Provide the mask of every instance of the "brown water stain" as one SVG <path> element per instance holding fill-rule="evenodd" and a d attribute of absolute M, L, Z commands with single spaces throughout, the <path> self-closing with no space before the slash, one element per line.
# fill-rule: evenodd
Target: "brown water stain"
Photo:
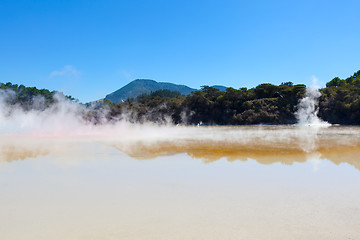
<path fill-rule="evenodd" d="M 256 144 L 244 145 L 228 142 L 212 142 L 188 141 L 186 142 L 176 142 L 178 143 L 168 142 L 146 143 L 138 142 L 131 145 L 114 145 L 115 148 L 127 154 L 133 158 L 140 160 L 153 159 L 162 156 L 168 156 L 185 153 L 193 158 L 202 159 L 204 163 L 210 163 L 218 160 L 224 158 L 231 162 L 238 160 L 243 161 L 250 159 L 254 159 L 259 163 L 267 165 L 275 163 L 280 163 L 290 165 L 296 162 L 305 162 L 311 157 L 315 155 L 322 159 L 327 159 L 338 165 L 342 163 L 347 163 L 355 167 L 360 170 L 360 162 L 359 158 L 360 150 L 360 144 L 355 146 L 341 146 L 328 148 L 324 145 L 312 151 L 308 152 L 302 149 L 284 145 L 280 146 L 260 146 Z"/>
<path fill-rule="evenodd" d="M 311 128 L 299 129 L 292 127 L 271 127 L 223 128 L 182 128 L 184 135 L 168 136 L 161 138 L 151 138 L 143 139 L 140 134 L 137 138 L 127 139 L 57 139 L 35 138 L 23 138 L 15 137 L 11 139 L 0 139 L 0 161 L 8 162 L 55 154 L 59 157 L 66 157 L 71 159 L 72 154 L 78 157 L 87 153 L 89 142 L 98 142 L 107 146 L 111 146 L 133 158 L 140 160 L 153 159 L 163 156 L 171 156 L 177 154 L 186 154 L 196 159 L 202 159 L 204 163 L 210 163 L 224 158 L 231 162 L 236 161 L 246 161 L 252 158 L 259 163 L 267 165 L 277 163 L 291 165 L 297 162 L 304 162 L 315 157 L 319 159 L 327 159 L 338 165 L 342 163 L 347 163 L 360 170 L 360 146 L 359 129 L 350 127 L 334 128 L 320 130 Z"/>

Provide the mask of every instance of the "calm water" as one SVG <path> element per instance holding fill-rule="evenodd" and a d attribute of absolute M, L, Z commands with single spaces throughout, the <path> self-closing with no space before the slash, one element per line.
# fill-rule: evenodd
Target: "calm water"
<path fill-rule="evenodd" d="M 40 134 L 34 132 L 0 135 L 0 239 L 12 240 L 19 239 L 43 240 L 54 239 L 195 239 L 360 239 L 360 127 L 339 127 L 321 128 L 286 126 L 229 127 L 199 127 L 121 126 L 112 131 L 98 130 L 84 133 Z"/>

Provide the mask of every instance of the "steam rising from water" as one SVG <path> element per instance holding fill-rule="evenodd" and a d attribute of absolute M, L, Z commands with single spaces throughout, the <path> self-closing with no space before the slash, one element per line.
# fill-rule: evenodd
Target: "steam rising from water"
<path fill-rule="evenodd" d="M 55 96 L 57 103 L 48 108 L 44 107 L 44 101 L 40 98 L 33 99 L 33 106 L 26 112 L 18 105 L 9 106 L 6 102 L 15 96 L 12 92 L 0 91 L 0 159 L 9 161 L 34 157 L 56 153 L 60 157 L 66 148 L 80 143 L 96 141 L 113 147 L 137 159 L 146 159 L 164 155 L 186 153 L 196 158 L 201 158 L 209 162 L 225 157 L 231 160 L 253 158 L 265 163 L 277 161 L 286 162 L 291 158 L 301 162 L 314 155 L 330 159 L 337 163 L 344 161 L 337 152 L 346 151 L 350 153 L 347 163 L 360 152 L 360 128 L 310 128 L 302 125 L 321 126 L 330 126 L 317 117 L 317 105 L 320 94 L 318 89 L 312 88 L 307 90 L 305 98 L 300 101 L 298 110 L 296 114 L 300 124 L 291 126 L 265 126 L 213 127 L 175 126 L 170 124 L 162 125 L 151 123 L 133 124 L 123 119 L 115 122 L 109 122 L 106 117 L 106 110 L 96 111 L 98 121 L 103 124 L 95 125 L 83 118 L 84 114 L 92 114 L 93 109 L 84 106 L 64 99 L 61 95 Z M 85 150 L 79 154 L 84 155 Z"/>
<path fill-rule="evenodd" d="M 55 136 L 59 137 L 66 136 L 80 136 L 94 134 L 98 128 L 90 122 L 87 122 L 84 116 L 91 113 L 94 110 L 91 108 L 87 108 L 83 105 L 72 102 L 60 94 L 55 94 L 54 99 L 56 103 L 50 106 L 46 106 L 44 98 L 38 97 L 33 98 L 30 106 L 27 106 L 28 111 L 18 104 L 10 105 L 6 103 L 13 101 L 15 96 L 13 92 L 0 90 L 0 134 L 16 134 L 38 136 Z M 96 111 L 98 123 L 105 122 L 106 109 Z"/>
<path fill-rule="evenodd" d="M 360 170 L 360 127 L 340 127 L 318 128 L 297 125 L 287 126 L 254 126 L 200 127 L 151 124 L 133 124 L 125 120 L 110 122 L 106 119 L 107 110 L 97 111 L 66 100 L 60 95 L 56 96 L 57 103 L 47 109 L 43 98 L 34 98 L 32 106 L 26 111 L 19 105 L 10 106 L 5 102 L 14 97 L 13 93 L 0 91 L 0 173 L 1 178 L 0 217 L 0 239 L 211 239 L 268 239 L 270 235 L 275 239 L 288 239 L 290 235 L 295 239 L 359 239 L 358 226 L 360 222 L 358 205 L 359 193 L 358 185 L 360 178 L 348 170 L 338 174 L 329 171 L 326 175 L 304 174 L 302 167 L 297 171 L 284 171 L 278 166 L 268 167 L 265 173 L 257 164 L 208 165 L 198 169 L 196 160 L 184 165 L 184 158 L 176 162 L 177 157 L 161 159 L 155 164 L 137 164 L 132 159 L 149 159 L 177 154 L 185 154 L 208 163 L 225 158 L 229 161 L 253 159 L 262 164 L 282 163 L 288 165 L 298 162 L 310 161 L 316 170 L 322 167 L 322 159 L 329 159 L 335 164 L 347 163 Z M 96 114 L 97 126 L 83 116 Z M 129 155 L 131 159 L 114 153 L 115 149 Z"/>
<path fill-rule="evenodd" d="M 319 107 L 318 109 L 319 99 L 321 96 L 321 92 L 320 94 L 319 88 L 316 84 L 317 80 L 314 76 L 313 81 L 313 87 L 307 88 L 306 90 L 305 97 L 298 102 L 297 110 L 295 113 L 296 118 L 297 118 L 299 125 L 308 126 L 322 127 L 326 127 L 330 126 L 330 124 L 322 120 L 318 117 Z"/>

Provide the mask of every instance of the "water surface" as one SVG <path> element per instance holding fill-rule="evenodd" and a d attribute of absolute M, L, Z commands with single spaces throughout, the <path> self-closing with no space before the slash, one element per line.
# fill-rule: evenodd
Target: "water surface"
<path fill-rule="evenodd" d="M 0 142 L 0 239 L 200 239 L 360 239 L 360 129 L 356 127 L 341 127 L 319 128 L 288 126 L 226 127 L 189 127 L 125 126 L 108 132 L 101 131 L 82 134 L 39 134 L 35 133 L 1 134 Z"/>

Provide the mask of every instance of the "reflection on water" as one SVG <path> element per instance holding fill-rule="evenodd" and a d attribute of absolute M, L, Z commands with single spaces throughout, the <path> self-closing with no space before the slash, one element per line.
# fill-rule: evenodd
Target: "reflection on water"
<path fill-rule="evenodd" d="M 190 156 L 196 158 L 203 159 L 206 164 L 226 157 L 228 161 L 233 161 L 238 160 L 245 161 L 249 159 L 253 159 L 262 164 L 270 164 L 279 162 L 285 164 L 291 165 L 295 162 L 304 162 L 315 155 L 322 159 L 327 159 L 336 164 L 347 163 L 355 167 L 360 170 L 360 161 L 357 159 L 360 153 L 360 145 L 350 146 L 343 146 L 328 148 L 327 147 L 319 148 L 310 152 L 302 151 L 301 149 L 264 146 L 258 146 L 255 144 L 252 146 L 244 146 L 229 142 L 211 142 L 209 143 L 193 141 L 189 141 L 175 144 L 170 142 L 162 142 L 155 144 L 157 145 L 146 144 L 139 142 L 130 146 L 116 145 L 116 148 L 126 153 L 130 156 L 137 159 L 148 159 L 160 156 L 172 155 L 178 153 L 186 153 Z"/>
<path fill-rule="evenodd" d="M 296 162 L 304 162 L 317 156 L 318 159 L 327 159 L 336 164 L 347 163 L 360 170 L 360 162 L 357 157 L 360 153 L 360 129 L 356 127 L 338 127 L 322 128 L 287 126 L 256 126 L 254 127 L 211 127 L 197 128 L 191 127 L 151 128 L 144 128 L 116 137 L 112 135 L 95 138 L 52 138 L 28 136 L 8 136 L 0 141 L 0 160 L 10 162 L 16 160 L 23 160 L 27 158 L 35 158 L 39 156 L 52 155 L 59 157 L 83 157 L 88 155 L 87 144 L 94 141 L 113 147 L 135 159 L 151 159 L 163 156 L 185 153 L 194 158 L 203 159 L 204 163 L 210 163 L 225 157 L 229 161 L 253 159 L 262 164 L 282 163 L 290 165 Z"/>
<path fill-rule="evenodd" d="M 201 239 L 214 240 L 223 239 L 236 240 L 240 239 L 275 240 L 297 239 L 324 240 L 360 239 L 360 176 L 359 171 L 360 129 L 353 127 L 316 128 L 287 126 L 225 127 L 179 127 L 134 126 L 127 128 L 119 128 L 99 134 L 73 135 L 69 133 L 62 135 L 11 134 L 0 136 L 0 240 L 49 240 L 133 239 L 146 240 L 150 239 L 165 240 Z M 229 161 L 216 161 L 225 158 Z M 133 161 L 150 159 L 152 161 Z"/>

